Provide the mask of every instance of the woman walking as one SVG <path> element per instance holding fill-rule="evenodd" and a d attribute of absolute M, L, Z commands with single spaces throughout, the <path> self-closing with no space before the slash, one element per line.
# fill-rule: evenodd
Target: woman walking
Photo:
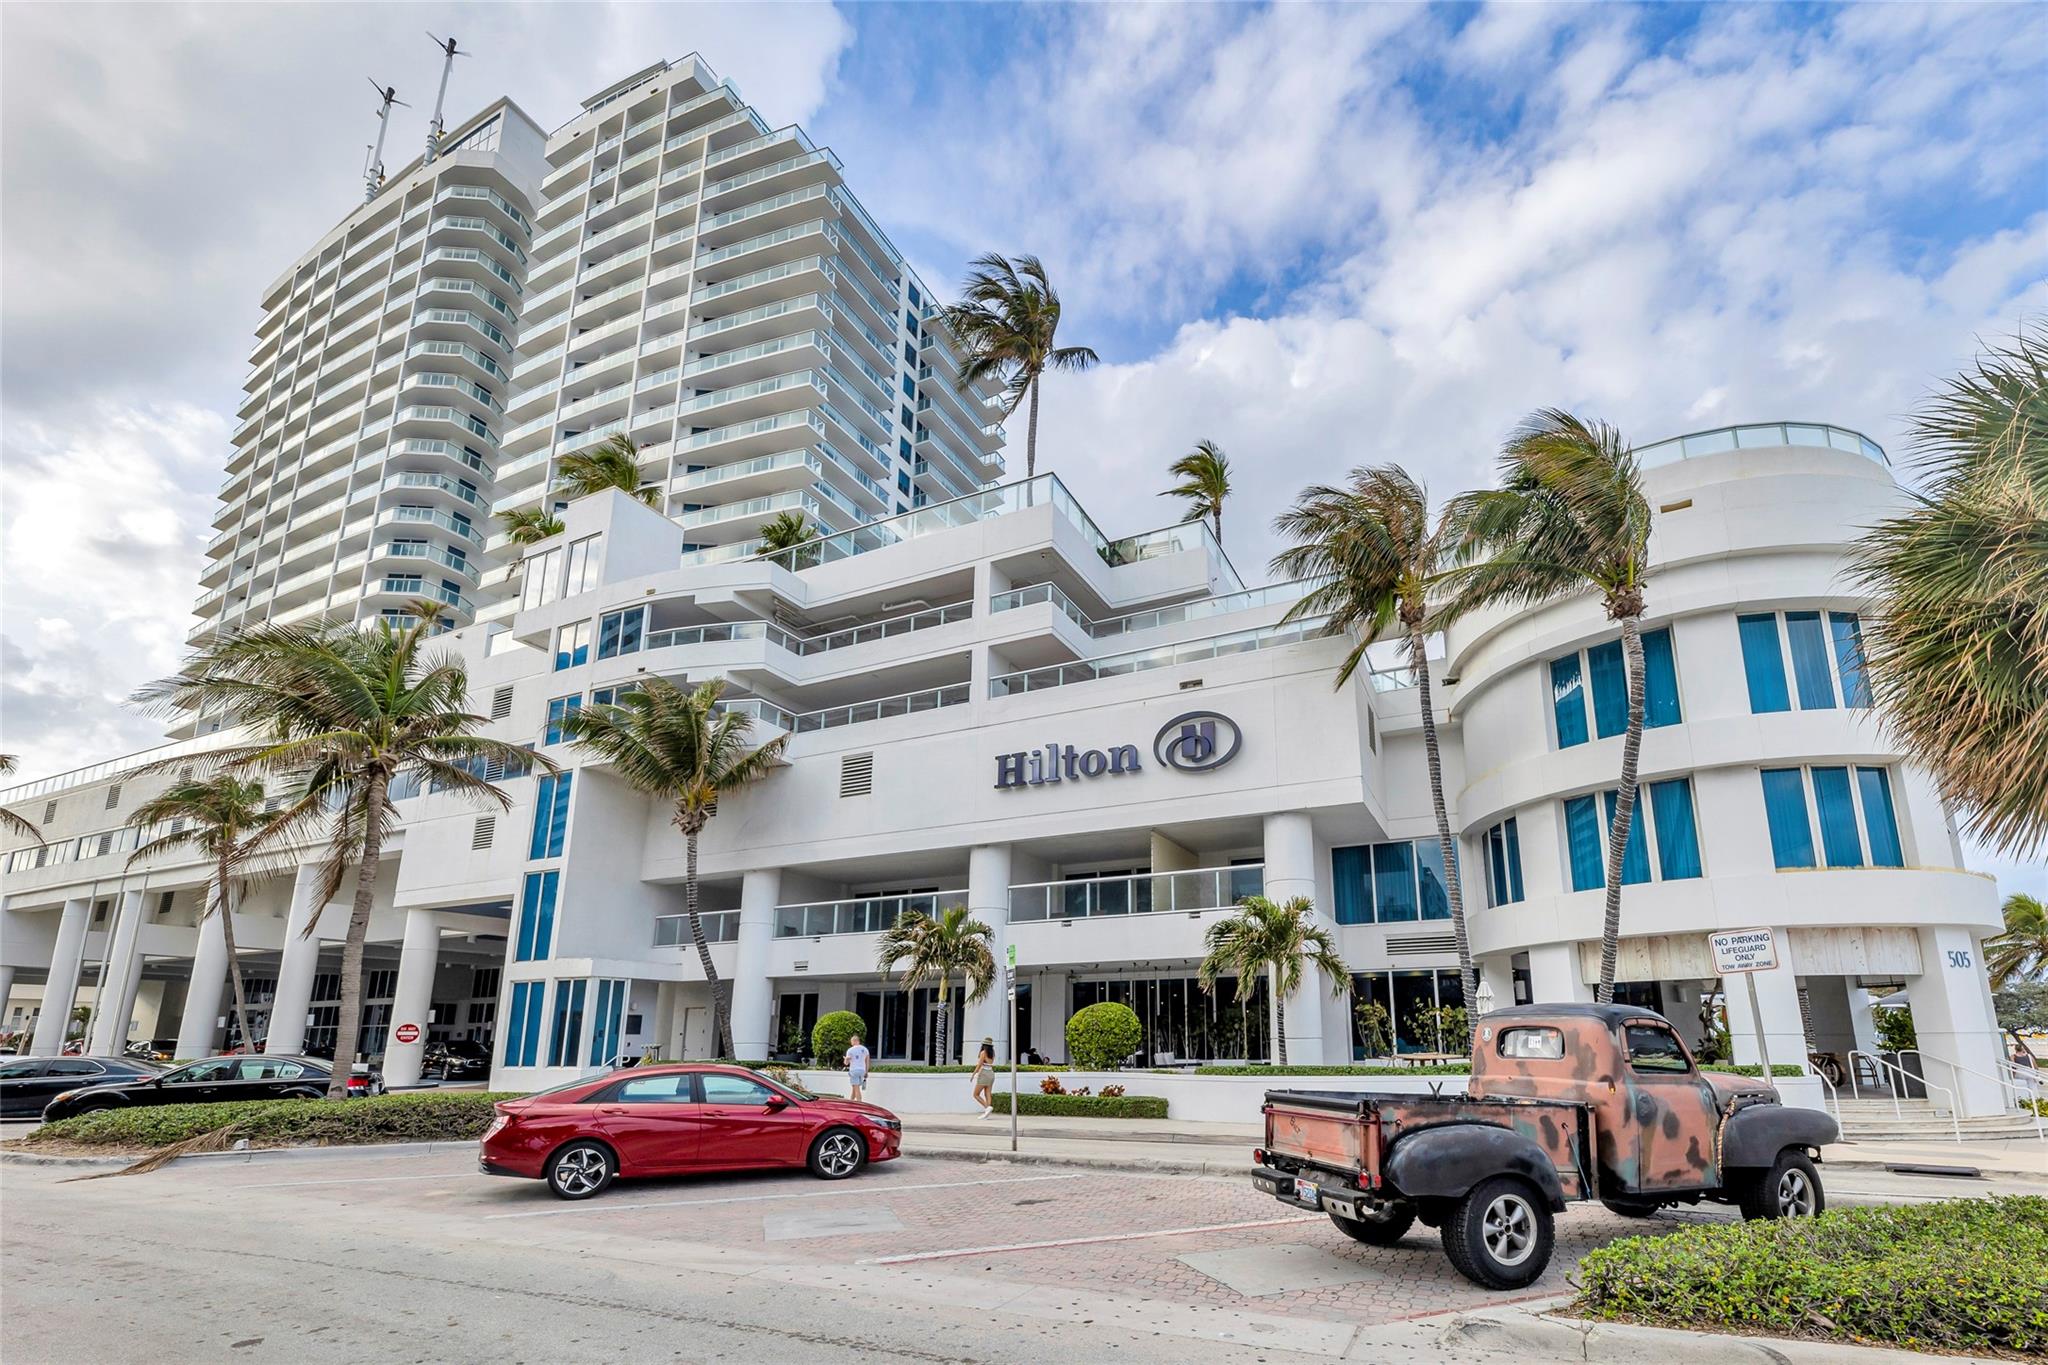
<path fill-rule="evenodd" d="M 981 1118 L 989 1118 L 993 1112 L 993 1089 L 995 1081 L 993 1046 L 985 1041 L 980 1047 L 972 1083 L 972 1096 L 975 1103 L 981 1107 Z"/>

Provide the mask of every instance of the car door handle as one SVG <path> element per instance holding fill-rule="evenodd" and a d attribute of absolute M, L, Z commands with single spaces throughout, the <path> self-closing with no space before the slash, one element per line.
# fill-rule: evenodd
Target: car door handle
<path fill-rule="evenodd" d="M 624 1116 L 628 1111 L 624 1106 L 600 1106 L 598 1112 L 603 1115 L 614 1116 Z"/>

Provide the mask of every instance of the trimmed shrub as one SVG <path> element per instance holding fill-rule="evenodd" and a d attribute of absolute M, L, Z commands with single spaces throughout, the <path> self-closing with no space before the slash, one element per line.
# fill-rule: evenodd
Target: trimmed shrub
<path fill-rule="evenodd" d="M 1951 1200 L 1923 1205 L 1837 1209 L 1813 1219 L 1691 1226 L 1662 1236 L 1630 1238 L 1588 1253 L 1574 1274 L 1581 1293 L 1574 1307 L 1587 1316 L 1714 1331 L 1775 1334 L 1901 1347 L 1908 1350 L 2029 1354 L 2048 1347 L 2048 1196 Z"/>
<path fill-rule="evenodd" d="M 1762 1073 L 1761 1064 L 1710 1063 L 1701 1065 L 1699 1069 L 1704 1072 L 1760 1077 Z M 1795 1077 L 1805 1074 L 1803 1067 L 1792 1064 L 1774 1064 L 1772 1070 L 1773 1077 Z"/>
<path fill-rule="evenodd" d="M 254 1146 L 281 1146 L 475 1140 L 491 1122 L 495 1102 L 524 1098 L 523 1094 L 461 1091 L 408 1093 L 337 1101 L 321 1100 L 246 1101 L 211 1104 L 182 1104 L 106 1110 L 44 1125 L 26 1138 L 29 1145 L 60 1142 L 126 1148 L 161 1148 L 231 1125 Z"/>
<path fill-rule="evenodd" d="M 852 1037 L 865 1034 L 866 1025 L 858 1014 L 848 1011 L 833 1011 L 819 1018 L 812 1031 L 811 1047 L 818 1066 L 828 1070 L 842 1066 Z"/>
<path fill-rule="evenodd" d="M 1285 1066 L 1217 1065 L 1199 1066 L 1194 1069 L 1195 1075 L 1239 1076 L 1415 1076 L 1469 1075 L 1471 1067 L 1463 1062 L 1409 1066 L 1380 1064 L 1376 1065 L 1293 1065 Z"/>
<path fill-rule="evenodd" d="M 1163 1097 L 1129 1095 L 1107 1096 L 1064 1094 L 1039 1094 L 1020 1091 L 1016 1097 L 1019 1116 L 1083 1117 L 1090 1118 L 1167 1118 L 1169 1102 Z M 995 1112 L 999 1117 L 1009 1113 L 1010 1095 L 999 1087 L 995 1099 Z"/>
<path fill-rule="evenodd" d="M 1082 1008 L 1067 1021 L 1066 1034 L 1069 1055 L 1076 1070 L 1105 1070 L 1119 1068 L 1140 1045 L 1143 1034 L 1139 1018 L 1128 1006 L 1115 1002 L 1103 1002 Z"/>

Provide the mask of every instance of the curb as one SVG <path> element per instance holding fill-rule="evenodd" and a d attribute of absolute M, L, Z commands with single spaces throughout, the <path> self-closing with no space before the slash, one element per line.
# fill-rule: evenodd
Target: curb
<path fill-rule="evenodd" d="M 972 1160 L 986 1163 L 1043 1166 L 1062 1166 L 1159 1174 L 1179 1174 L 1221 1176 L 1240 1176 L 1250 1167 L 1247 1160 L 1211 1161 L 1048 1153 L 919 1145 L 905 1148 L 903 1155 Z"/>
<path fill-rule="evenodd" d="M 459 1150 L 474 1151 L 477 1145 L 474 1139 L 458 1141 L 353 1144 L 244 1149 L 190 1154 L 175 1159 L 170 1165 L 224 1161 L 251 1164 L 279 1161 L 315 1159 L 331 1155 L 395 1157 L 420 1156 Z M 148 1157 L 148 1151 L 115 1156 L 57 1155 L 8 1150 L 0 1152 L 0 1165 L 71 1167 L 125 1167 Z"/>
<path fill-rule="evenodd" d="M 1518 1307 L 1463 1312 L 1419 1320 L 1432 1326 L 1442 1324 L 1437 1340 L 1443 1348 L 1489 1354 L 1515 1354 L 1526 1358 L 1638 1363 L 1646 1359 L 1684 1360 L 1689 1365 L 1786 1365 L 1864 1362 L 1868 1365 L 1927 1360 L 1926 1356 L 1899 1348 L 1795 1338 L 1746 1336 L 1556 1316 L 1550 1311 L 1570 1301 L 1560 1298 Z"/>

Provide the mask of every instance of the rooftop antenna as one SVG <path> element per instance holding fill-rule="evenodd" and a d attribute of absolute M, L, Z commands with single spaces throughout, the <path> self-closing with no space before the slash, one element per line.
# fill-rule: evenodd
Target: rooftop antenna
<path fill-rule="evenodd" d="M 381 97 L 381 104 L 378 113 L 379 131 L 365 167 L 365 203 L 374 199 L 384 181 L 385 173 L 381 158 L 390 113 L 393 106 L 410 107 L 395 97 L 395 87 L 381 86 L 372 78 L 368 78 Z"/>
<path fill-rule="evenodd" d="M 472 54 L 458 51 L 456 39 L 440 40 L 429 31 L 427 35 L 434 41 L 444 56 L 443 70 L 432 117 L 428 128 L 425 157 L 426 163 L 431 163 L 438 157 L 440 139 L 444 129 L 443 116 L 443 105 L 453 62 L 457 56 L 467 56 Z"/>

